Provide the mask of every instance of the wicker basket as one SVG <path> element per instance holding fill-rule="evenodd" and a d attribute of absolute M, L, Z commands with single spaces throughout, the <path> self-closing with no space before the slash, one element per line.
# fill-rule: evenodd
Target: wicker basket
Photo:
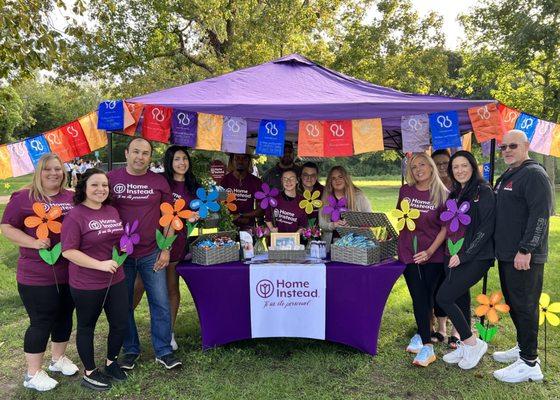
<path fill-rule="evenodd" d="M 234 240 L 236 239 L 236 232 L 232 231 L 220 232 L 199 236 L 193 243 L 191 247 L 192 249 L 192 261 L 194 264 L 205 265 L 212 265 L 236 261 L 240 260 L 240 246 L 238 242 L 234 246 L 226 247 L 218 247 L 206 249 L 195 246 L 202 241 L 208 239 L 212 240 L 217 237 L 221 237 L 226 236 Z"/>
<path fill-rule="evenodd" d="M 380 247 L 370 248 L 360 248 L 356 247 L 340 246 L 335 243 L 331 247 L 331 260 L 341 262 L 353 264 L 366 265 L 377 264 L 382 260 L 380 257 Z"/>
<path fill-rule="evenodd" d="M 282 262 L 291 261 L 296 262 L 305 260 L 307 257 L 307 250 L 270 250 L 269 248 L 268 255 L 268 261 L 278 261 Z"/>

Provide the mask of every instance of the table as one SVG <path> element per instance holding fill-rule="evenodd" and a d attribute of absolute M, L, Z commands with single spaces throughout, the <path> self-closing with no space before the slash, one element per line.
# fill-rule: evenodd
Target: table
<path fill-rule="evenodd" d="M 326 263 L 326 325 L 325 340 L 344 344 L 361 350 L 372 355 L 377 354 L 377 343 L 383 311 L 388 297 L 395 282 L 405 269 L 405 265 L 397 261 L 390 260 L 373 266 L 363 266 L 334 262 Z M 183 277 L 192 295 L 200 321 L 203 350 L 209 349 L 232 342 L 251 338 L 249 266 L 240 262 L 235 262 L 210 266 L 203 266 L 182 262 L 175 269 Z"/>

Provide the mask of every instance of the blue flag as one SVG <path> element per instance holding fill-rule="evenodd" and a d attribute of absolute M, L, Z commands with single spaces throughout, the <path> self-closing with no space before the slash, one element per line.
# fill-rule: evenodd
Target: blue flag
<path fill-rule="evenodd" d="M 462 146 L 459 130 L 459 120 L 457 111 L 449 111 L 445 112 L 433 113 L 429 115 L 430 123 L 430 127 L 432 138 L 432 145 L 434 150 L 458 147 Z"/>
<path fill-rule="evenodd" d="M 483 166 L 483 177 L 486 181 L 490 182 L 490 163 L 484 163 Z"/>
<path fill-rule="evenodd" d="M 538 118 L 525 113 L 521 113 L 517 120 L 515 125 L 515 129 L 520 130 L 526 133 L 529 142 L 531 142 L 537 126 L 538 122 Z"/>
<path fill-rule="evenodd" d="M 124 112 L 123 103 L 122 99 L 117 101 L 104 101 L 99 104 L 98 113 L 98 124 L 97 128 L 99 129 L 111 131 L 122 131 L 124 128 Z"/>
<path fill-rule="evenodd" d="M 29 138 L 25 140 L 25 144 L 27 148 L 29 155 L 34 166 L 36 167 L 39 159 L 42 155 L 51 152 L 50 147 L 47 141 L 42 134 L 35 137 Z"/>
<path fill-rule="evenodd" d="M 286 120 L 261 120 L 259 127 L 257 142 L 256 154 L 268 155 L 280 157 L 284 154 L 284 145 L 286 129 Z"/>

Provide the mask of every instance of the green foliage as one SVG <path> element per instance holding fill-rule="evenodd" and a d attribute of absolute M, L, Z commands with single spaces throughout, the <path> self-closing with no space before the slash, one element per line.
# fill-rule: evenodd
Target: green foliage
<path fill-rule="evenodd" d="M 23 122 L 23 113 L 24 103 L 16 91 L 12 87 L 8 86 L 6 87 L 0 87 L 0 143 L 7 143 L 12 139 L 15 128 Z"/>

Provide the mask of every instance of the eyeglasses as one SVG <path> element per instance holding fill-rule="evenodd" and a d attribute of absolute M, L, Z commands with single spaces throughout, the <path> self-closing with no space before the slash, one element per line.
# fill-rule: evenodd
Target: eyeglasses
<path fill-rule="evenodd" d="M 285 182 L 295 182 L 296 180 L 296 178 L 292 177 L 288 178 L 282 178 L 282 181 Z"/>
<path fill-rule="evenodd" d="M 517 149 L 519 145 L 516 143 L 511 143 L 509 144 L 503 144 L 499 146 L 499 150 L 503 152 L 504 150 L 505 152 L 508 148 L 512 150 L 513 150 Z"/>
<path fill-rule="evenodd" d="M 306 173 L 302 174 L 302 178 L 305 179 L 316 178 L 317 176 L 317 174 L 304 174 Z"/>

